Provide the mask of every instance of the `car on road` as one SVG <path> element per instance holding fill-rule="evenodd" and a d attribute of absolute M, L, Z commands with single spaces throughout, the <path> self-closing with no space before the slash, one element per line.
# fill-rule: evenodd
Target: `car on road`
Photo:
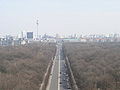
<path fill-rule="evenodd" d="M 67 73 L 62 73 L 65 75 Z"/>
<path fill-rule="evenodd" d="M 68 74 L 66 74 L 66 77 L 68 77 Z"/>
<path fill-rule="evenodd" d="M 62 84 L 61 80 L 59 83 L 60 84 Z"/>
<path fill-rule="evenodd" d="M 64 77 L 63 81 L 67 80 L 65 79 Z"/>
<path fill-rule="evenodd" d="M 71 89 L 70 85 L 69 87 L 68 85 L 67 89 Z"/>

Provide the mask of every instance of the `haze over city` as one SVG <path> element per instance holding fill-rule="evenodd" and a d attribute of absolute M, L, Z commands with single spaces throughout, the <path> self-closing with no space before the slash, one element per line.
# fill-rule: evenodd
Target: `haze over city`
<path fill-rule="evenodd" d="M 0 0 L 0 90 L 120 90 L 120 0 Z"/>
<path fill-rule="evenodd" d="M 22 31 L 34 31 L 32 32 L 36 33 L 36 21 L 38 18 L 39 22 L 39 34 L 43 34 L 45 33 L 50 34 L 52 35 L 57 33 L 62 35 L 75 34 L 75 33 L 80 34 L 105 34 L 120 33 L 120 1 L 118 0 L 71 0 L 18 0 L 0 0 L 0 35 L 4 35 L 9 34 L 14 35 L 18 34 Z"/>

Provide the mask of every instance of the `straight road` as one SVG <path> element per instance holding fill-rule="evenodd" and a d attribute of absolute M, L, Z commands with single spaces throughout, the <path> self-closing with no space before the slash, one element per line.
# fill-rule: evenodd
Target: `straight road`
<path fill-rule="evenodd" d="M 59 64 L 59 52 L 60 54 L 59 50 L 59 46 L 57 44 L 57 49 L 55 58 L 53 64 L 50 77 L 49 80 L 48 87 L 47 85 L 47 90 L 58 90 L 58 79 L 59 67 L 58 68 Z"/>
<path fill-rule="evenodd" d="M 64 57 L 62 50 L 62 44 L 60 43 L 57 44 L 57 49 L 55 58 L 53 64 L 51 72 L 51 77 L 50 75 L 49 82 L 47 88 L 47 90 L 71 90 L 71 86 L 70 86 L 68 74 L 67 69 L 65 62 Z"/>

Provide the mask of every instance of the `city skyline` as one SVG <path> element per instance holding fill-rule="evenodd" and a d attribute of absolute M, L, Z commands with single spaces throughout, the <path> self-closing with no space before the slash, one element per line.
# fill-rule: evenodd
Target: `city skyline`
<path fill-rule="evenodd" d="M 18 0 L 5 0 L 7 1 L 1 0 L 0 3 L 0 29 L 0 35 L 12 34 L 13 35 L 19 34 L 22 31 L 33 31 L 35 34 L 37 30 L 36 24 L 36 20 L 39 20 L 39 34 L 49 34 L 53 35 L 57 34 L 57 33 L 61 35 L 78 34 L 107 34 L 120 33 L 120 7 L 120 1 L 116 0 L 103 0 L 99 1 L 93 0 L 89 1 L 89 0 L 84 1 L 74 0 L 65 0 L 67 1 L 61 0 L 29 0 L 23 1 L 25 0 L 16 1 Z"/>

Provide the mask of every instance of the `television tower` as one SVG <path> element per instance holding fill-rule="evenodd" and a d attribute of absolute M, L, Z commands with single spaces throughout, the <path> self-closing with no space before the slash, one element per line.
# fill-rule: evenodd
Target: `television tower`
<path fill-rule="evenodd" d="M 38 19 L 36 23 L 37 27 L 37 40 L 39 38 L 38 35 L 38 31 L 39 21 Z"/>
<path fill-rule="evenodd" d="M 21 37 L 23 40 L 23 31 L 21 31 Z"/>

